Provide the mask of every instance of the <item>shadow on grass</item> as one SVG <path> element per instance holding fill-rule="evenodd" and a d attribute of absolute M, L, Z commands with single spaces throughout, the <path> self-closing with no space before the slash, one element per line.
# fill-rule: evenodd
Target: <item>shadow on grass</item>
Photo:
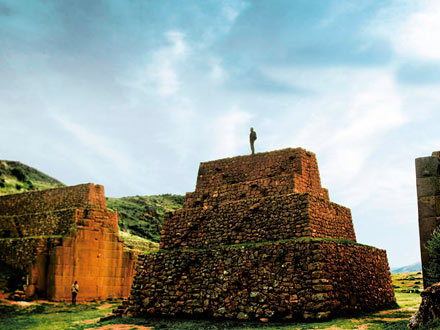
<path fill-rule="evenodd" d="M 33 315 L 38 314 L 66 313 L 76 313 L 97 308 L 99 305 L 96 304 L 92 305 L 79 305 L 73 306 L 69 304 L 53 304 L 41 303 L 34 305 L 26 306 L 26 307 L 14 305 L 0 305 L 0 319 L 8 318 L 16 316 L 31 314 Z"/>
<path fill-rule="evenodd" d="M 404 320 L 380 320 L 378 316 L 370 313 L 357 318 L 337 318 L 322 322 L 307 323 L 289 322 L 275 322 L 265 323 L 254 321 L 245 321 L 210 319 L 211 320 L 204 319 L 194 320 L 179 318 L 162 318 L 158 317 L 150 318 L 118 318 L 108 321 L 86 326 L 82 326 L 74 329 L 98 328 L 102 326 L 114 324 L 123 324 L 150 327 L 155 330 L 167 329 L 170 330 L 192 330 L 196 329 L 201 330 L 239 330 L 262 329 L 272 330 L 293 329 L 297 330 L 326 329 L 333 327 L 348 329 L 356 329 L 361 325 L 368 324 L 368 329 L 381 330 L 406 330 L 409 317 L 406 313 L 397 313 L 391 316 L 387 314 L 384 318 L 404 317 Z"/>
<path fill-rule="evenodd" d="M 0 330 L 32 329 L 64 329 L 83 329 L 82 325 L 75 324 L 85 320 L 103 317 L 106 310 L 98 309 L 103 304 L 80 304 L 75 306 L 65 303 L 56 304 L 44 303 L 26 306 L 0 304 Z"/>
<path fill-rule="evenodd" d="M 382 320 L 372 320 L 368 322 L 370 325 L 369 329 L 393 330 L 407 330 L 408 320 L 409 319 L 403 319 L 405 320 L 392 321 L 386 320 L 388 321 Z"/>

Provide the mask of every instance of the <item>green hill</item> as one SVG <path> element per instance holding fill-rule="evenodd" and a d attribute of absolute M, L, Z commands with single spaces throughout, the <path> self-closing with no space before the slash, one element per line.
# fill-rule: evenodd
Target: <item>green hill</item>
<path fill-rule="evenodd" d="M 178 195 L 165 194 L 163 195 L 141 196 L 137 196 L 117 198 L 107 198 L 107 207 L 112 210 L 117 211 L 120 217 L 119 225 L 121 230 L 130 232 L 132 234 L 146 238 L 155 242 L 160 242 L 160 228 L 162 224 L 164 215 L 167 212 L 176 210 L 182 208 L 183 204 L 184 196 Z"/>
<path fill-rule="evenodd" d="M 42 190 L 52 188 L 62 187 L 65 185 L 57 180 L 31 167 L 16 161 L 0 160 L 0 195 L 19 193 L 36 190 Z"/>

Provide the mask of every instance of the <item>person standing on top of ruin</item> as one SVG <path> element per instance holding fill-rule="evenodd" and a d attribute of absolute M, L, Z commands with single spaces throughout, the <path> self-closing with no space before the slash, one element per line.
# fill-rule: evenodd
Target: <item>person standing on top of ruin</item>
<path fill-rule="evenodd" d="M 254 130 L 252 126 L 250 129 L 250 134 L 249 139 L 250 137 L 250 143 L 252 154 L 253 155 L 255 154 L 254 143 L 257 138 L 256 132 Z"/>
<path fill-rule="evenodd" d="M 76 305 L 76 298 L 79 291 L 79 286 L 77 281 L 75 281 L 71 288 L 72 296 L 72 304 L 75 305 Z"/>

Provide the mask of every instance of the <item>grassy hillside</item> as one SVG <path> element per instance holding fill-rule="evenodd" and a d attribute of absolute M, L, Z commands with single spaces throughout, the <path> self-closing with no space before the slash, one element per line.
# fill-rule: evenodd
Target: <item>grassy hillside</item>
<path fill-rule="evenodd" d="M 107 207 L 112 210 L 117 211 L 120 217 L 119 225 L 121 230 L 130 232 L 130 233 L 156 242 L 160 242 L 160 228 L 162 224 L 164 215 L 167 212 L 176 210 L 182 208 L 184 197 L 180 195 L 163 194 L 165 195 L 137 196 L 117 198 L 107 198 Z"/>
<path fill-rule="evenodd" d="M 423 281 L 422 272 L 412 272 L 408 273 L 397 273 L 391 275 L 393 282 L 393 286 L 396 294 L 401 293 L 415 293 L 417 294 L 423 291 Z"/>
<path fill-rule="evenodd" d="M 0 160 L 0 195 L 12 194 L 35 190 L 42 190 L 51 188 L 62 187 L 65 185 L 57 180 L 31 167 L 16 161 L 12 161 Z"/>
<path fill-rule="evenodd" d="M 123 231 L 119 231 L 119 235 L 124 241 L 124 247 L 126 248 L 142 254 L 147 254 L 153 252 L 157 252 L 159 249 L 159 243 L 155 242 L 152 241 L 136 235 L 131 234 L 128 232 Z"/>

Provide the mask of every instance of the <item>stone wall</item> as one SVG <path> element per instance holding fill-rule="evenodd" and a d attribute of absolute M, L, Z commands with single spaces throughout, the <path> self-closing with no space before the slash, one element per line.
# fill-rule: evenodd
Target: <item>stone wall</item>
<path fill-rule="evenodd" d="M 49 212 L 35 213 L 30 213 L 13 216 L 0 216 L 0 237 L 16 238 L 29 236 L 64 235 L 75 225 L 76 209 L 73 208 Z"/>
<path fill-rule="evenodd" d="M 254 154 L 250 162 L 249 156 L 242 156 L 207 162 L 200 164 L 195 192 L 186 194 L 184 207 L 188 208 L 206 205 L 214 205 L 220 203 L 242 199 L 255 198 L 293 193 L 309 193 L 328 200 L 328 190 L 321 187 L 319 172 L 315 155 L 301 148 L 293 149 L 289 148 L 272 152 Z"/>
<path fill-rule="evenodd" d="M 433 152 L 432 157 L 424 157 L 415 159 L 416 174 L 417 196 L 418 207 L 419 227 L 420 243 L 422 266 L 423 270 L 424 286 L 426 288 L 429 281 L 425 269 L 429 263 L 429 256 L 427 251 L 425 245 L 430 238 L 434 230 L 440 226 L 440 165 L 439 152 Z"/>
<path fill-rule="evenodd" d="M 340 243 L 336 241 L 321 239 L 298 239 L 289 241 L 266 243 L 242 246 L 226 246 L 219 249 L 207 249 L 196 251 L 175 251 L 145 256 L 139 261 L 130 299 L 129 312 L 137 316 L 150 314 L 163 315 L 174 315 L 209 316 L 244 319 L 261 318 L 298 318 L 313 319 L 327 317 L 335 314 L 375 308 L 395 302 L 385 251 L 357 244 Z"/>
<path fill-rule="evenodd" d="M 53 300 L 70 300 L 70 287 L 76 279 L 80 285 L 79 301 L 86 300 L 127 297 L 132 281 L 135 255 L 123 249 L 123 243 L 118 234 L 117 214 L 106 210 L 104 189 L 101 185 L 86 184 L 75 186 L 19 194 L 0 196 L 0 260 L 16 268 L 24 270 L 28 273 L 28 286 L 26 292 L 28 296 L 43 296 Z"/>
<path fill-rule="evenodd" d="M 210 246 L 255 242 L 263 242 L 309 236 L 314 237 L 325 237 L 345 239 L 356 241 L 350 210 L 327 200 L 316 197 L 309 194 L 290 194 L 256 199 L 248 199 L 225 203 L 210 207 L 187 208 L 168 214 L 165 218 L 161 233 L 161 239 L 160 248 L 165 249 L 188 248 L 200 248 Z"/>
<path fill-rule="evenodd" d="M 84 184 L 75 186 L 51 189 L 35 192 L 27 192 L 19 194 L 14 194 L 1 196 L 0 201 L 0 216 L 13 216 L 32 213 L 52 212 L 54 210 L 91 207 L 106 209 L 106 205 L 103 186 L 90 184 Z"/>
<path fill-rule="evenodd" d="M 119 238 L 117 228 L 117 213 L 96 209 L 91 209 L 86 216 L 84 209 L 79 214 L 76 233 L 67 238 L 63 239 L 61 244 L 55 249 L 51 249 L 49 254 L 48 281 L 47 291 L 50 299 L 67 301 L 71 298 L 70 287 L 74 279 L 79 282 L 81 291 L 78 298 L 85 300 L 128 297 L 130 290 L 134 272 L 135 255 L 123 249 L 123 241 Z"/>
<path fill-rule="evenodd" d="M 0 260 L 13 267 L 14 268 L 25 270 L 34 265 L 39 254 L 48 254 L 48 246 L 55 246 L 59 244 L 61 236 L 53 236 L 51 237 L 38 237 L 16 238 L 0 238 Z"/>
<path fill-rule="evenodd" d="M 186 194 L 185 208 L 169 214 L 165 217 L 161 233 L 160 252 L 140 258 L 130 297 L 117 311 L 131 315 L 173 315 L 208 316 L 244 319 L 264 318 L 277 319 L 319 319 L 350 311 L 376 309 L 395 302 L 394 293 L 385 251 L 357 244 L 349 209 L 329 201 L 327 191 L 321 187 L 318 168 L 314 154 L 298 148 L 201 163 L 195 192 Z"/>

